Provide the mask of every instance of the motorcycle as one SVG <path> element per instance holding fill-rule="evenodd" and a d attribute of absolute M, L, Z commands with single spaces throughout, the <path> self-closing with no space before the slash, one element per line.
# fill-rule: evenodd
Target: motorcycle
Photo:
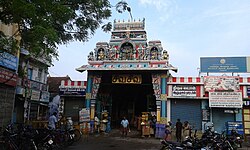
<path fill-rule="evenodd" d="M 231 134 L 227 136 L 228 139 L 233 146 L 233 147 L 238 148 L 242 148 L 243 139 L 241 133 L 240 135 L 234 127 L 231 131 Z"/>

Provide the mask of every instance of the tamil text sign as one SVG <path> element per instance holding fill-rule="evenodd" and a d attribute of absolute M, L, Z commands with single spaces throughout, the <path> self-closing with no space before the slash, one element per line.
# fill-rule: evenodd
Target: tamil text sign
<path fill-rule="evenodd" d="M 8 70 L 9 69 L 0 68 L 0 83 L 1 83 L 12 86 L 16 86 L 17 82 L 17 77 L 16 73 Z"/>
<path fill-rule="evenodd" d="M 215 107 L 232 108 L 242 108 L 242 103 L 243 105 L 242 98 L 242 93 L 240 92 L 209 92 L 209 107 Z"/>
<path fill-rule="evenodd" d="M 172 90 L 173 96 L 183 96 L 192 97 L 196 97 L 196 86 L 190 85 L 173 85 Z"/>
<path fill-rule="evenodd" d="M 121 84 L 141 84 L 142 80 L 141 75 L 113 75 L 112 78 L 112 83 Z"/>
<path fill-rule="evenodd" d="M 227 72 L 242 72 L 240 73 L 250 72 L 250 64 L 249 66 L 250 61 L 250 57 L 201 57 L 200 60 L 200 66 L 201 72 L 212 72 L 216 73 Z"/>
<path fill-rule="evenodd" d="M 205 91 L 238 91 L 240 90 L 239 83 L 239 77 L 229 76 L 207 76 L 205 77 L 204 78 L 204 83 Z"/>
<path fill-rule="evenodd" d="M 4 52 L 0 50 L 0 66 L 6 67 L 6 68 L 14 70 L 17 70 L 18 58 L 15 56 L 6 52 Z"/>

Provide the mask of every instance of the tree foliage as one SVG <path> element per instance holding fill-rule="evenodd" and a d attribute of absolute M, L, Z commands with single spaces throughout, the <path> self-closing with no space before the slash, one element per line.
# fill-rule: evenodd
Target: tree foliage
<path fill-rule="evenodd" d="M 105 24 L 104 21 L 111 17 L 111 8 L 113 7 L 108 0 L 0 0 L 0 21 L 5 24 L 18 24 L 18 33 L 21 37 L 21 41 L 20 46 L 28 50 L 31 54 L 35 54 L 36 56 L 45 54 L 47 56 L 58 57 L 58 53 L 57 51 L 58 45 L 65 44 L 74 41 L 86 42 L 95 32 L 100 26 L 105 32 L 110 31 L 112 27 L 110 22 Z M 117 11 L 121 13 L 128 10 L 127 3 L 123 1 L 119 1 L 115 6 Z M 10 39 L 15 39 L 11 37 L 5 37 L 1 33 L 0 40 L 6 42 L 1 44 L 0 45 L 1 50 L 8 49 L 14 46 L 6 46 L 9 40 Z M 13 45 L 13 41 L 8 43 Z"/>

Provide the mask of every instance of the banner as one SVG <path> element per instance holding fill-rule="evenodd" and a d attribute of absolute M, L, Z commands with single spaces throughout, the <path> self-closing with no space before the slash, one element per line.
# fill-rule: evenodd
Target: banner
<path fill-rule="evenodd" d="M 204 78 L 204 85 L 205 91 L 238 91 L 240 90 L 239 81 L 239 77 L 237 76 L 238 77 L 228 76 L 207 76 L 205 77 Z"/>
<path fill-rule="evenodd" d="M 209 107 L 215 107 L 232 108 L 242 108 L 243 103 L 242 100 L 242 93 L 240 92 L 209 92 Z"/>

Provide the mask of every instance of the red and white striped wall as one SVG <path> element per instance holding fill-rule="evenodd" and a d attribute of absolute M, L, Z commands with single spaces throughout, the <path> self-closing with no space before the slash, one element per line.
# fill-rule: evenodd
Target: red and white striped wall
<path fill-rule="evenodd" d="M 171 96 L 172 94 L 172 85 L 181 84 L 187 84 L 196 85 L 196 90 L 197 96 L 195 97 L 204 97 L 205 93 L 204 88 L 204 78 L 202 77 L 172 77 L 168 79 L 168 84 L 167 82 L 168 90 L 168 96 Z M 249 87 L 250 85 L 250 77 L 240 77 L 239 80 L 240 83 L 239 83 L 241 91 L 242 91 L 243 98 L 250 98 L 250 96 L 247 95 L 247 87 Z M 206 97 L 208 96 L 207 94 Z"/>
<path fill-rule="evenodd" d="M 63 80 L 62 79 L 61 84 L 59 88 L 86 88 L 87 82 L 88 81 L 75 81 L 67 80 Z"/>
<path fill-rule="evenodd" d="M 170 79 L 169 77 L 168 84 L 203 84 L 204 82 L 203 78 L 201 77 L 171 77 Z"/>
<path fill-rule="evenodd" d="M 170 79 L 169 77 L 167 84 L 168 96 L 172 97 L 172 89 L 173 85 L 179 84 L 194 85 L 196 86 L 196 97 L 205 97 L 203 96 L 204 94 L 204 81 L 202 77 L 171 77 Z"/>

